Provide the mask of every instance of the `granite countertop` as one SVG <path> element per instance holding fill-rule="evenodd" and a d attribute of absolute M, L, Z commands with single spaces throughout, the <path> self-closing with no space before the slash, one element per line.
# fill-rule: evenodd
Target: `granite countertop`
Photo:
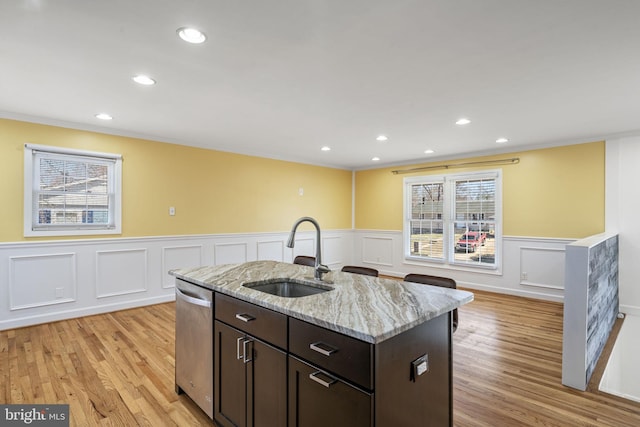
<path fill-rule="evenodd" d="M 417 325 L 472 301 L 474 295 L 469 292 L 400 281 L 335 271 L 325 274 L 324 279 L 331 282 L 332 291 L 298 298 L 283 298 L 241 286 L 245 283 L 278 278 L 291 278 L 305 280 L 313 277 L 313 267 L 272 261 L 255 261 L 245 263 L 171 270 L 170 274 L 176 277 L 201 286 L 344 334 L 371 343 L 379 343 Z"/>

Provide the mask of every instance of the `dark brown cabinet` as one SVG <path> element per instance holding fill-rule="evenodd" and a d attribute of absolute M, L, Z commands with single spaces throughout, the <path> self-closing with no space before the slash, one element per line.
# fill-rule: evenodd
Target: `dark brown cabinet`
<path fill-rule="evenodd" d="M 313 366 L 299 360 L 289 355 L 289 427 L 367 427 L 373 425 L 373 395 L 357 388 L 324 371 L 318 369 Z"/>
<path fill-rule="evenodd" d="M 367 427 L 371 426 L 386 427 L 405 426 L 440 427 L 452 425 L 451 337 L 451 313 L 445 313 L 375 345 L 293 318 L 289 318 L 289 427 L 332 426 Z"/>
<path fill-rule="evenodd" d="M 215 424 L 224 427 L 390 427 L 401 426 L 440 427 L 452 425 L 451 318 L 450 312 L 414 326 L 378 343 L 371 343 L 220 293 L 216 292 L 213 350 L 213 408 Z"/>
<path fill-rule="evenodd" d="M 287 357 L 285 352 L 237 329 L 216 320 L 214 326 L 215 341 L 214 370 L 214 419 L 220 426 L 257 427 L 286 426 L 286 409 L 287 387 L 286 383 L 287 367 Z"/>
<path fill-rule="evenodd" d="M 225 325 L 218 321 L 214 321 L 214 347 L 215 351 L 214 358 L 214 419 L 223 426 L 246 426 L 246 384 L 246 367 L 243 358 L 238 358 L 238 347 L 245 338 L 245 334 Z"/>

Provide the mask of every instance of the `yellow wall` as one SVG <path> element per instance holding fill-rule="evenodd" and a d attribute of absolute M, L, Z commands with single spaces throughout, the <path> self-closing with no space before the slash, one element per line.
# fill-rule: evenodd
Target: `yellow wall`
<path fill-rule="evenodd" d="M 403 178 L 408 176 L 429 175 L 438 175 L 488 169 L 502 169 L 503 195 L 503 235 L 514 236 L 580 238 L 604 232 L 605 198 L 605 142 L 595 142 L 582 144 L 444 162 L 360 171 L 356 173 L 355 227 L 359 229 L 403 230 Z M 394 176 L 391 171 L 395 169 L 405 169 L 421 166 L 507 158 L 520 157 L 520 162 L 514 165 L 477 167 L 462 169 L 439 170 Z"/>
<path fill-rule="evenodd" d="M 323 229 L 351 229 L 351 172 L 342 170 L 215 151 L 144 140 L 9 120 L 0 119 L 0 192 L 3 196 L 3 208 L 0 214 L 0 242 L 31 240 L 23 238 L 23 161 L 24 143 L 30 143 L 103 152 L 123 154 L 123 218 L 122 237 L 224 233 L 288 231 L 297 217 L 311 216 L 317 219 Z M 176 207 L 176 216 L 168 216 L 169 206 Z M 300 187 L 305 188 L 303 197 L 298 192 Z"/>
<path fill-rule="evenodd" d="M 23 236 L 23 143 L 30 143 L 123 154 L 123 237 L 251 232 L 287 231 L 299 216 L 314 216 L 324 229 L 349 229 L 351 225 L 351 172 L 347 171 L 110 135 L 0 119 L 0 190 L 5 206 L 0 212 L 0 242 L 27 240 Z M 503 234 L 515 236 L 580 238 L 604 231 L 605 142 L 583 144 L 443 162 L 448 163 L 520 157 L 519 165 L 497 166 L 503 170 Z M 410 166 L 358 171 L 356 175 L 355 219 L 357 229 L 401 230 L 403 210 L 403 177 L 428 174 L 393 175 L 390 170 L 440 164 L 435 162 Z M 475 168 L 431 171 L 430 175 L 496 168 L 488 166 Z M 169 205 L 176 207 L 176 216 L 168 216 Z M 304 187 L 304 196 L 297 194 L 300 187 Z"/>

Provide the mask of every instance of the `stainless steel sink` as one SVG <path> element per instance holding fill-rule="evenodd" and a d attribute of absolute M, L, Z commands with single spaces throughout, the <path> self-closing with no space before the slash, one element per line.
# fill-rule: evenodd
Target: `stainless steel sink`
<path fill-rule="evenodd" d="M 322 293 L 333 290 L 333 288 L 322 283 L 318 283 L 314 281 L 305 281 L 297 279 L 285 278 L 275 278 L 260 281 L 244 283 L 242 286 L 277 296 L 288 298 L 297 298 Z"/>

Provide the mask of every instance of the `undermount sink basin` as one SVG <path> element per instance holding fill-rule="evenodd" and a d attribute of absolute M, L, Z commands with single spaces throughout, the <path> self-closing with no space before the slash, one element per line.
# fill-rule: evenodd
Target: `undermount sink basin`
<path fill-rule="evenodd" d="M 297 279 L 285 278 L 277 278 L 245 283 L 242 286 L 273 295 L 288 298 L 295 298 L 318 294 L 333 290 L 333 288 L 324 284 L 311 281 L 305 281 Z"/>

